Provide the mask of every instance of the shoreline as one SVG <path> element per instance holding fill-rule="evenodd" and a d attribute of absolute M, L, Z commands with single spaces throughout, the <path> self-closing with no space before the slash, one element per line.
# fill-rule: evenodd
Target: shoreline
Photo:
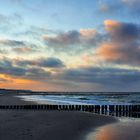
<path fill-rule="evenodd" d="M 84 112 L 78 111 L 45 111 L 37 110 L 39 111 L 29 110 L 18 110 L 20 111 L 12 110 L 0 110 L 0 139 L 3 140 L 16 140 L 20 139 L 35 140 L 43 139 L 52 140 L 84 140 L 86 135 L 90 132 L 97 128 L 98 127 L 106 125 L 117 121 L 114 117 L 108 116 L 99 115 L 91 113 Z M 20 100 L 20 98 L 16 97 L 13 96 L 15 95 L 2 95 L 4 96 L 0 96 L 0 103 L 3 104 L 32 104 L 35 102 L 28 102 Z"/>

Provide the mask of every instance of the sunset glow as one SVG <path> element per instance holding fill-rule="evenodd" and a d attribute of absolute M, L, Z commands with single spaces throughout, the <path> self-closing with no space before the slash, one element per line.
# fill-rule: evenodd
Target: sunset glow
<path fill-rule="evenodd" d="M 135 1 L 121 0 L 116 1 L 106 0 L 84 1 L 86 0 L 59 0 L 2 0 L 0 6 L 0 88 L 12 88 L 37 90 L 54 91 L 132 91 L 139 91 L 140 89 L 140 43 L 140 27 L 139 20 L 140 2 L 136 0 Z"/>

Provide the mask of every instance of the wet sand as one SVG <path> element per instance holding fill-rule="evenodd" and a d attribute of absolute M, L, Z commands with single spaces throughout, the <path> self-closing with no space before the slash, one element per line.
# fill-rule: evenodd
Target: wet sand
<path fill-rule="evenodd" d="M 13 94 L 14 95 L 4 94 L 6 95 L 2 94 L 4 95 L 0 95 L 0 105 L 16 105 L 20 104 L 18 105 L 31 104 L 37 104 L 34 102 L 26 102 L 23 100 L 15 96 L 21 96 L 16 94 L 15 95 Z"/>
<path fill-rule="evenodd" d="M 100 128 L 98 128 L 92 132 L 90 132 L 87 136 L 86 140 L 140 140 L 140 119 L 133 119 L 123 118 L 123 120 L 119 120 L 121 121 L 113 124 L 111 124 L 107 125 Z"/>
<path fill-rule="evenodd" d="M 39 110 L 35 111 L 31 110 L 0 110 L 0 140 L 42 140 L 40 139 L 47 140 L 80 140 L 84 139 L 87 133 L 95 128 L 117 121 L 115 118 L 107 116 L 96 115 L 91 113 L 80 112 L 76 111 L 43 111 Z M 32 104 L 29 102 L 21 101 L 19 98 L 8 95 L 4 95 L 6 96 L 0 96 L 0 104 Z"/>

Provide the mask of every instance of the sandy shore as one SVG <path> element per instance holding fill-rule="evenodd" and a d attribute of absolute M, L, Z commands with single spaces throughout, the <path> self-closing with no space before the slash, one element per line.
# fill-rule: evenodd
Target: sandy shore
<path fill-rule="evenodd" d="M 82 140 L 88 131 L 93 130 L 93 129 L 106 124 L 111 123 L 116 121 L 115 118 L 106 116 L 97 115 L 89 113 L 73 111 L 31 111 L 21 110 L 23 111 L 17 110 L 19 111 L 13 110 L 0 110 L 0 140 L 42 140 L 40 139 L 47 140 Z M 18 98 L 12 96 L 6 95 L 8 96 L 0 96 L 0 104 L 25 104 L 25 103 L 29 104 L 29 102 L 20 101 Z"/>
<path fill-rule="evenodd" d="M 20 95 L 13 95 L 15 94 L 11 95 L 7 94 L 9 95 L 4 94 L 6 95 L 2 94 L 4 95 L 0 95 L 0 105 L 16 105 L 20 104 L 18 105 L 30 104 L 34 104 L 34 102 L 24 102 L 26 101 L 19 99 L 21 98 L 15 97 Z M 35 104 L 36 104 L 36 103 L 35 102 Z"/>

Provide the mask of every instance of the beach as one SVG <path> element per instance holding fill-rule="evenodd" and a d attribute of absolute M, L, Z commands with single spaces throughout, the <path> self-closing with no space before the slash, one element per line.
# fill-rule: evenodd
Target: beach
<path fill-rule="evenodd" d="M 0 140 L 31 140 L 41 140 L 39 139 L 48 140 L 84 140 L 86 135 L 92 130 L 105 125 L 105 124 L 109 124 L 118 121 L 114 118 L 109 116 L 97 115 L 96 114 L 77 111 L 47 111 L 35 110 L 37 111 L 31 110 L 0 110 Z M 13 95 L 1 95 L 0 98 L 0 104 L 32 104 L 32 102 L 28 102 L 22 101 L 18 98 Z"/>

